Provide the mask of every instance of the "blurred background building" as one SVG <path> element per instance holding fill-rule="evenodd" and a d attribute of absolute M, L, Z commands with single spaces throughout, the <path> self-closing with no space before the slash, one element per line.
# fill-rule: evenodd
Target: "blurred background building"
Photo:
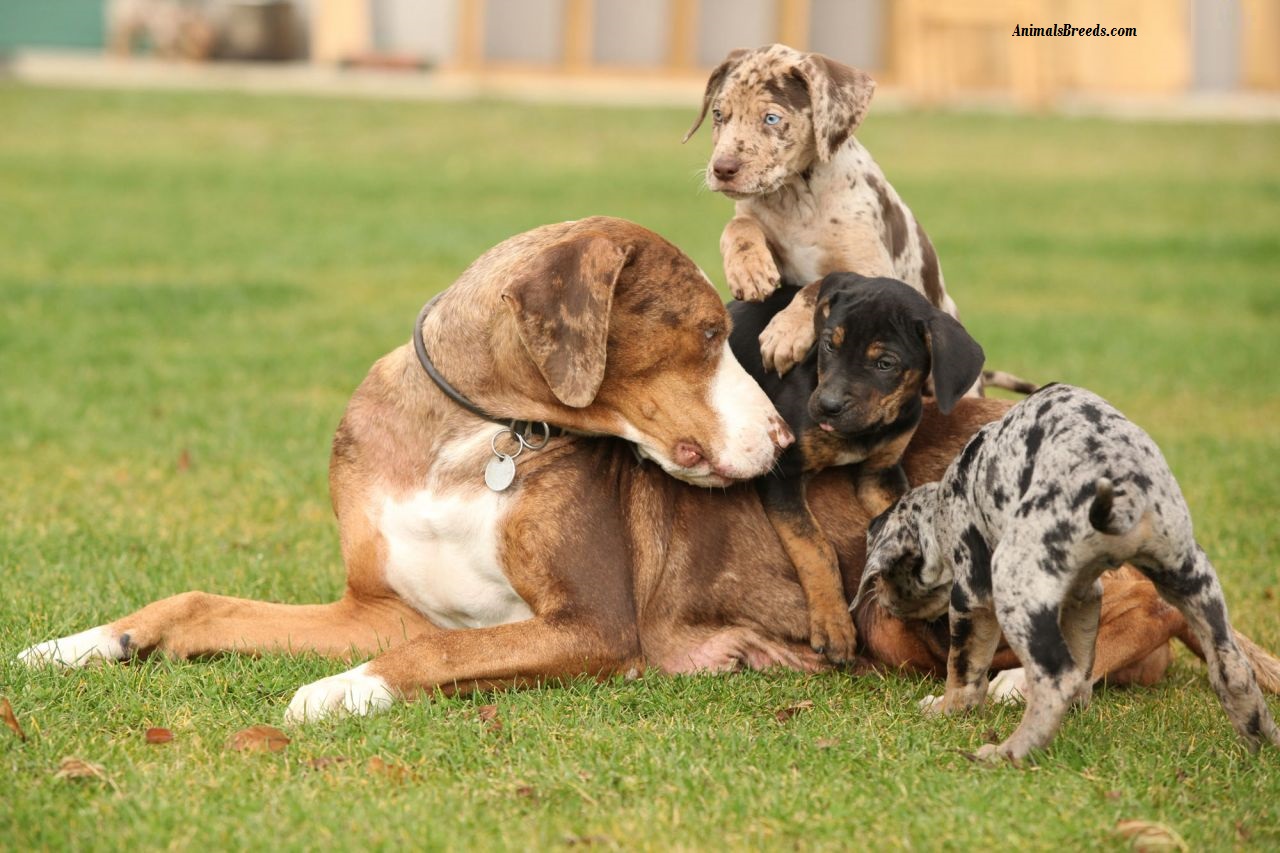
<path fill-rule="evenodd" d="M 1051 104 L 1063 95 L 1173 96 L 1199 93 L 1280 92 L 1280 0 L 3 0 L 0 4 L 0 51 L 74 48 L 185 59 L 291 60 L 325 66 L 355 66 L 428 71 L 439 77 L 513 75 L 551 79 L 632 78 L 699 81 L 730 49 L 779 41 L 832 56 L 872 72 L 880 83 L 915 101 L 938 103 L 992 96 L 1032 106 Z M 1135 27 L 1135 37 L 1013 37 L 1013 27 L 1055 25 Z"/>

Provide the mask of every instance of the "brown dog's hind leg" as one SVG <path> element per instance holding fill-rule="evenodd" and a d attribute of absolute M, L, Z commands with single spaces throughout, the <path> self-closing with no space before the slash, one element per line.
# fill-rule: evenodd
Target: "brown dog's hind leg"
<path fill-rule="evenodd" d="M 224 653 L 262 654 L 310 652 L 340 658 L 373 654 L 436 628 L 401 602 L 390 599 L 367 603 L 349 597 L 328 605 L 290 605 L 243 599 L 194 591 L 164 598 L 114 622 L 68 637 L 40 643 L 19 655 L 28 664 L 83 665 L 94 659 L 123 660 L 158 652 L 182 659 Z"/>
<path fill-rule="evenodd" d="M 843 580 L 834 548 L 812 514 L 805 497 L 805 477 L 766 476 L 757 482 L 766 514 L 796 570 L 804 593 L 810 620 L 810 645 L 836 664 L 855 660 L 857 635 L 844 592 Z"/>
<path fill-rule="evenodd" d="M 1095 657 L 1092 672 L 1093 680 L 1102 680 L 1112 686 L 1132 684 L 1149 685 L 1156 683 L 1162 678 L 1170 660 L 1169 641 L 1186 631 L 1186 622 L 1179 611 L 1160 597 L 1153 584 L 1132 566 L 1127 565 L 1104 574 L 1101 579 L 1103 592 Z"/>

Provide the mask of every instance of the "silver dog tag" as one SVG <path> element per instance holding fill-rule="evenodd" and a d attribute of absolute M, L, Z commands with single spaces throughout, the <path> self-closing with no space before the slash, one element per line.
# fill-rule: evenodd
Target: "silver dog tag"
<path fill-rule="evenodd" d="M 504 454 L 500 454 L 489 460 L 486 465 L 484 475 L 486 485 L 495 492 L 500 492 L 508 488 L 514 480 L 516 468 L 513 457 Z"/>

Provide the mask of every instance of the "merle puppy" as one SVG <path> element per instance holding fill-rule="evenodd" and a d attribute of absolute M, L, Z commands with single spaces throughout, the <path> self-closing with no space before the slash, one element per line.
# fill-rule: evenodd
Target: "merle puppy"
<path fill-rule="evenodd" d="M 815 472 L 837 465 L 853 465 L 857 495 L 870 517 L 882 511 L 908 488 L 900 460 L 920 420 L 926 385 L 931 379 L 939 409 L 946 415 L 977 379 L 983 366 L 983 351 L 958 322 L 905 283 L 891 279 L 836 272 L 823 278 L 813 319 L 817 344 L 796 369 L 783 376 L 766 372 L 757 340 L 759 333 L 798 291 L 785 287 L 761 303 L 733 302 L 728 306 L 733 322 L 729 343 L 736 357 L 759 383 L 796 436 L 796 442 L 781 455 L 774 472 L 756 480 L 768 516 L 795 567 L 805 594 L 810 617 L 811 645 L 837 664 L 854 659 L 856 636 L 835 552 L 810 510 L 805 495 L 806 482 Z"/>
<path fill-rule="evenodd" d="M 1035 393 L 975 435 L 939 482 L 914 489 L 870 525 L 868 559 L 858 598 L 875 586 L 882 604 L 900 617 L 931 619 L 950 611 L 951 642 L 945 695 L 922 703 L 924 711 L 950 713 L 974 709 L 984 701 L 988 686 L 988 669 L 1002 632 L 1028 672 L 1028 706 L 1018 728 L 1003 744 L 982 746 L 978 758 L 1005 757 L 1017 763 L 1052 740 L 1070 703 L 1088 704 L 1101 595 L 1100 574 L 1127 561 L 1139 568 L 1184 616 L 1205 654 L 1210 680 L 1235 728 L 1254 750 L 1263 739 L 1280 747 L 1280 734 L 1260 692 L 1253 668 L 1236 642 L 1215 571 L 1194 537 L 1189 511 L 1175 479 L 1153 439 L 1098 396 L 1068 385 L 1051 385 Z"/>

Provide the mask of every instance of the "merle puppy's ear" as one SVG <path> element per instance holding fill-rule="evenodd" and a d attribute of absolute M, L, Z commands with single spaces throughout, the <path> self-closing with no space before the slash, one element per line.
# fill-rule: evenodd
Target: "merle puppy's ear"
<path fill-rule="evenodd" d="M 700 113 L 696 120 L 681 140 L 683 144 L 694 134 L 703 122 L 712 102 L 718 93 L 729 73 L 737 67 L 750 51 L 743 49 L 733 49 L 727 56 L 725 60 L 712 71 L 707 81 Z"/>
<path fill-rule="evenodd" d="M 851 612 L 859 608 L 863 600 L 872 590 L 876 579 L 889 568 L 899 555 L 894 552 L 887 542 L 881 542 L 881 535 L 900 502 L 896 502 L 872 520 L 868 527 L 866 556 L 863 571 L 857 592 L 849 608 Z"/>
<path fill-rule="evenodd" d="M 985 358 L 982 347 L 974 340 L 957 320 L 936 308 L 925 326 L 925 341 L 930 353 L 931 370 L 938 407 L 943 414 L 949 414 L 959 400 L 974 384 L 980 376 Z"/>
<path fill-rule="evenodd" d="M 557 399 L 569 407 L 582 408 L 593 402 L 604 377 L 608 324 L 616 282 L 631 253 L 631 246 L 619 246 L 602 234 L 590 233 L 572 237 L 551 245 L 538 254 L 519 277 L 505 286 L 501 297 L 515 319 L 521 342 Z"/>
<path fill-rule="evenodd" d="M 793 74 L 807 85 L 812 107 L 814 139 L 819 160 L 826 163 L 861 123 L 867 111 L 876 86 L 874 80 L 865 72 L 818 54 L 807 54 L 793 69 Z"/>

